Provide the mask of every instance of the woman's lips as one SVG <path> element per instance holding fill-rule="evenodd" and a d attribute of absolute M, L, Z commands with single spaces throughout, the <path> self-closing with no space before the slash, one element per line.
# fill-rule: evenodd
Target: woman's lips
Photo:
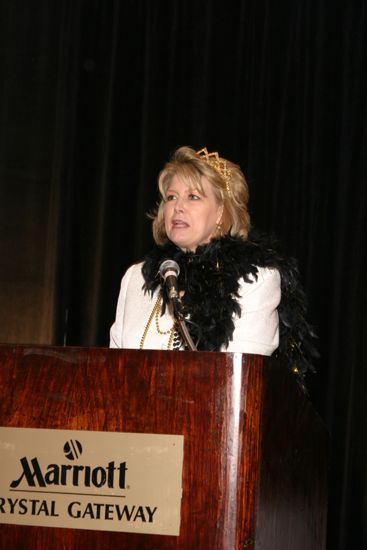
<path fill-rule="evenodd" d="M 172 226 L 175 227 L 188 227 L 188 223 L 182 220 L 173 220 L 172 222 Z"/>

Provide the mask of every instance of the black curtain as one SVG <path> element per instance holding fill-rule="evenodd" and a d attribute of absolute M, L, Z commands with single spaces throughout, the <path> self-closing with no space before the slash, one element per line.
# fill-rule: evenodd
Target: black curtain
<path fill-rule="evenodd" d="M 259 229 L 275 233 L 289 254 L 298 257 L 303 282 L 309 299 L 309 316 L 318 331 L 321 357 L 317 367 L 319 373 L 308 380 L 311 395 L 331 433 L 328 547 L 336 550 L 367 548 L 367 464 L 364 420 L 367 414 L 365 352 L 367 299 L 364 280 L 367 265 L 364 238 L 366 233 L 367 83 L 367 4 L 361 0 L 288 0 L 280 2 L 246 0 L 229 2 L 114 0 L 61 0 L 56 4 L 42 0 L 26 3 L 3 0 L 1 10 L 3 76 L 1 112 L 3 119 L 11 106 L 12 117 L 5 128 L 15 125 L 23 131 L 17 135 L 1 132 L 3 174 L 9 173 L 10 143 L 21 159 L 28 158 L 31 143 L 37 151 L 40 170 L 47 166 L 48 181 L 57 191 L 57 265 L 54 343 L 72 345 L 107 345 L 122 273 L 131 262 L 141 259 L 152 243 L 147 213 L 157 201 L 156 176 L 174 148 L 180 145 L 205 146 L 242 165 L 250 186 L 252 223 Z M 30 128 L 29 111 L 38 117 Z M 21 84 L 23 103 L 18 101 Z"/>

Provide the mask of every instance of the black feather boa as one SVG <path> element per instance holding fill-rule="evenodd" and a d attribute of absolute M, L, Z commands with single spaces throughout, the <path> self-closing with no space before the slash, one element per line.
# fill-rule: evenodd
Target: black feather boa
<path fill-rule="evenodd" d="M 198 247 L 195 252 L 185 252 L 170 242 L 162 246 L 157 246 L 146 256 L 142 270 L 145 282 L 144 290 L 152 293 L 160 286 L 159 267 L 162 261 L 169 259 L 175 260 L 180 266 L 180 274 L 178 278 L 179 289 L 184 291 L 183 301 L 184 311 L 190 315 L 189 331 L 194 341 L 198 341 L 198 350 L 219 351 L 222 345 L 227 346 L 232 337 L 234 329 L 233 315 L 240 316 L 242 311 L 237 301 L 240 277 L 251 284 L 250 274 L 257 278 L 258 267 L 277 268 L 281 276 L 281 301 L 278 308 L 280 324 L 280 343 L 276 354 L 284 358 L 291 369 L 298 372 L 302 378 L 307 370 L 315 371 L 311 361 L 318 356 L 314 344 L 315 334 L 306 320 L 306 302 L 304 293 L 300 285 L 296 261 L 291 258 L 286 258 L 276 251 L 276 244 L 268 237 L 252 232 L 247 240 L 239 237 L 224 236 Z M 163 291 L 164 308 L 169 300 Z"/>

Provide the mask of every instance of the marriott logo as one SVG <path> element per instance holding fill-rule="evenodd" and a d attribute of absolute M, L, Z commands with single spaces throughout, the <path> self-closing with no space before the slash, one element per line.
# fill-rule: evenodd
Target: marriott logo
<path fill-rule="evenodd" d="M 10 483 L 11 489 L 22 488 L 26 485 L 30 487 L 67 486 L 78 487 L 90 487 L 101 488 L 101 487 L 126 489 L 126 478 L 127 466 L 125 461 L 118 464 L 113 461 L 108 462 L 107 466 L 97 466 L 61 464 L 50 464 L 43 470 L 36 456 L 29 461 L 27 457 L 22 457 L 20 460 L 21 471 L 19 476 Z"/>

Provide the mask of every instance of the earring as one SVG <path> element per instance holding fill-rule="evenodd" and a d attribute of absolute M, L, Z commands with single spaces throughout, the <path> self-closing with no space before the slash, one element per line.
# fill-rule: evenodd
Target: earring
<path fill-rule="evenodd" d="M 216 224 L 216 228 L 217 234 L 218 232 L 221 237 L 223 234 L 222 227 L 222 223 L 220 220 L 220 222 Z"/>
<path fill-rule="evenodd" d="M 224 208 L 222 204 L 219 220 L 216 223 L 216 230 L 219 234 L 221 236 L 223 235 L 222 226 L 222 222 L 223 210 Z"/>

